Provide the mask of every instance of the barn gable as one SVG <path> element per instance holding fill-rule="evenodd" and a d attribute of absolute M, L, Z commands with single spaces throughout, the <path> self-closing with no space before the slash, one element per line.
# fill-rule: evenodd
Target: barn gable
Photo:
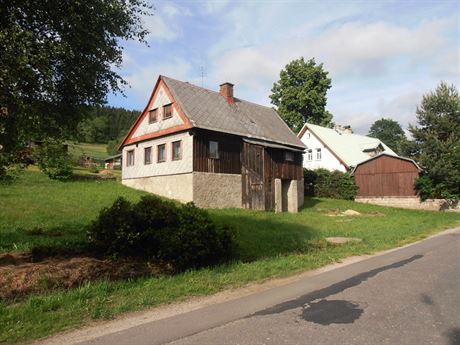
<path fill-rule="evenodd" d="M 356 183 L 359 188 L 357 198 L 376 197 L 413 197 L 417 194 L 414 188 L 414 181 L 419 176 L 420 168 L 413 160 L 407 158 L 385 154 L 381 154 L 358 164 L 351 173 L 355 178 Z"/>

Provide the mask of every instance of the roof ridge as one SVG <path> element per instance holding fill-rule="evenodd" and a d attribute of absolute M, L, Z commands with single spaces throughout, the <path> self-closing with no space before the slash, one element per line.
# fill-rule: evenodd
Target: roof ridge
<path fill-rule="evenodd" d="M 217 91 L 200 86 L 197 85 L 189 82 L 178 80 L 178 79 L 163 75 L 160 75 L 160 78 L 165 78 L 173 80 L 184 84 L 188 84 L 190 86 L 207 91 L 220 95 L 219 91 Z M 237 97 L 233 97 L 236 99 L 240 101 L 250 103 L 257 106 L 272 110 L 274 110 L 273 107 L 267 106 L 262 105 L 248 100 Z"/>

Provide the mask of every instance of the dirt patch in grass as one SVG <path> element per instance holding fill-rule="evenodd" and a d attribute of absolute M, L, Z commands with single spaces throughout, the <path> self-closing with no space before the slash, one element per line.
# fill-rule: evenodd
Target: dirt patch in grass
<path fill-rule="evenodd" d="M 69 289 L 89 282 L 101 280 L 117 280 L 134 278 L 157 275 L 166 270 L 150 262 L 136 261 L 131 259 L 115 260 L 98 258 L 86 256 L 72 257 L 50 257 L 38 262 L 32 262 L 32 255 L 27 253 L 8 253 L 0 255 L 0 300 L 10 300 L 32 294 L 42 293 L 58 289 Z"/>

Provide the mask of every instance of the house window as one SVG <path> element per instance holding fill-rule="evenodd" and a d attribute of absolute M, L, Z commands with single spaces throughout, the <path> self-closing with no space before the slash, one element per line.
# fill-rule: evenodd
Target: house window
<path fill-rule="evenodd" d="M 290 162 L 294 161 L 294 153 L 290 151 L 285 151 L 284 155 L 285 161 L 290 161 Z"/>
<path fill-rule="evenodd" d="M 158 145 L 157 154 L 157 162 L 165 162 L 166 160 L 166 145 L 164 144 L 160 145 Z"/>
<path fill-rule="evenodd" d="M 147 165 L 152 163 L 152 147 L 148 147 L 144 148 L 144 164 Z"/>
<path fill-rule="evenodd" d="M 134 164 L 134 150 L 129 150 L 131 151 L 127 151 L 127 166 L 133 166 Z"/>
<path fill-rule="evenodd" d="M 306 139 L 309 139 L 310 138 L 310 134 L 308 131 L 305 135 Z"/>
<path fill-rule="evenodd" d="M 219 143 L 216 141 L 209 141 L 209 158 L 215 159 L 219 159 Z"/>
<path fill-rule="evenodd" d="M 172 160 L 179 160 L 182 158 L 181 141 L 176 141 L 172 143 Z"/>
<path fill-rule="evenodd" d="M 172 116 L 172 104 L 168 104 L 168 105 L 163 106 L 163 119 L 171 118 Z"/>
<path fill-rule="evenodd" d="M 154 109 L 149 112 L 149 124 L 156 122 L 157 122 L 158 118 L 158 109 Z"/>
<path fill-rule="evenodd" d="M 319 149 L 316 149 L 316 160 L 320 160 L 322 159 L 322 155 L 321 148 L 317 148 Z"/>
<path fill-rule="evenodd" d="M 313 159 L 313 154 L 312 149 L 308 149 L 310 150 L 307 150 L 307 161 L 312 161 Z"/>

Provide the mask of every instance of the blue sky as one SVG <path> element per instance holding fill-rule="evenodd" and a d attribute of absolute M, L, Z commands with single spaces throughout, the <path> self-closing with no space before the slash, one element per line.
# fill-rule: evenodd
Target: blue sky
<path fill-rule="evenodd" d="M 124 61 L 119 72 L 131 86 L 125 90 L 126 97 L 111 94 L 108 100 L 110 105 L 140 110 L 144 108 L 158 75 L 162 74 L 216 90 L 223 81 L 235 83 L 235 97 L 270 106 L 269 96 L 272 85 L 278 79 L 280 70 L 290 61 L 302 56 L 308 59 L 314 57 L 328 71 L 332 81 L 332 87 L 329 91 L 327 109 L 333 114 L 335 123 L 352 126 L 355 132 L 365 134 L 373 122 L 382 117 L 394 118 L 405 128 L 415 121 L 415 109 L 423 94 L 433 90 L 441 80 L 460 86 L 460 1 L 231 1 L 154 1 L 154 16 L 144 18 L 144 24 L 151 32 L 147 39 L 150 47 L 134 42 L 124 42 Z M 202 68 L 206 77 L 200 77 Z"/>

